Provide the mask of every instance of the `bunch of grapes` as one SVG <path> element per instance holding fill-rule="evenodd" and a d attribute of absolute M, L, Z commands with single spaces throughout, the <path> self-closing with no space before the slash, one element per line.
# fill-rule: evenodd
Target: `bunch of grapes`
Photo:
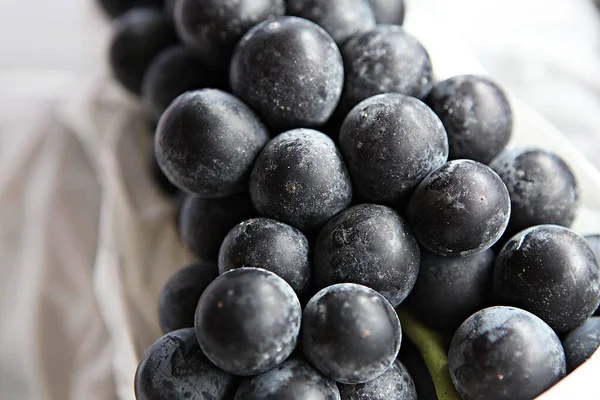
<path fill-rule="evenodd" d="M 101 0 L 107 11 L 117 18 L 109 55 L 114 77 L 143 103 L 148 119 L 155 123 L 154 172 L 165 191 L 185 193 L 176 219 L 181 239 L 199 260 L 177 271 L 162 289 L 158 309 L 163 335 L 142 356 L 135 378 L 136 399 L 245 400 L 271 399 L 288 400 L 334 399 L 351 400 L 434 399 L 532 399 L 547 390 L 590 357 L 600 343 L 600 318 L 593 316 L 600 302 L 600 268 L 595 253 L 600 247 L 600 236 L 584 238 L 570 229 L 579 204 L 578 185 L 570 168 L 559 156 L 539 148 L 506 148 L 514 128 L 510 103 L 501 88 L 485 76 L 462 75 L 438 82 L 427 50 L 403 28 L 403 0 Z"/>

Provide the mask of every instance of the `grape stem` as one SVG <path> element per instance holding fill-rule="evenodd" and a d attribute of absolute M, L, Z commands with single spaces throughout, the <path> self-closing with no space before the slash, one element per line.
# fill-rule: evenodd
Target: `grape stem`
<path fill-rule="evenodd" d="M 461 398 L 457 393 L 451 380 L 448 367 L 448 361 L 446 352 L 444 348 L 444 340 L 441 335 L 425 326 L 414 317 L 403 307 L 398 307 L 397 312 L 400 319 L 403 332 L 407 335 L 410 340 L 418 349 L 421 354 L 433 381 L 438 399 L 439 400 L 461 400 Z"/>

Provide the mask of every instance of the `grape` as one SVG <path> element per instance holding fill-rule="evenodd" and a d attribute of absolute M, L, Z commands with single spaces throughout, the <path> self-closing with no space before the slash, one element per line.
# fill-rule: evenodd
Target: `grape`
<path fill-rule="evenodd" d="M 565 355 L 559 339 L 549 326 L 536 316 L 526 311 L 510 307 L 492 307 L 480 311 L 468 318 L 460 327 L 453 338 L 450 347 L 448 360 L 451 378 L 458 392 L 463 400 L 529 400 L 536 397 L 564 377 L 566 368 Z"/>
<path fill-rule="evenodd" d="M 498 175 L 487 166 L 471 160 L 455 160 L 449 162 L 426 177 L 415 191 L 408 205 L 408 218 L 420 244 L 432 252 L 445 256 L 456 255 L 465 256 L 472 255 L 490 248 L 501 236 L 507 226 L 510 214 L 510 200 L 508 190 Z"/>
<path fill-rule="evenodd" d="M 137 400 L 156 400 L 175 399 L 204 400 L 208 399 L 219 400 L 232 400 L 238 385 L 238 379 L 214 366 L 202 353 L 193 328 L 188 328 L 169 333 L 156 341 L 144 354 L 137 369 L 135 377 L 135 395 Z"/>
<path fill-rule="evenodd" d="M 385 206 L 369 204 L 362 204 L 343 211 L 327 223 L 318 235 L 314 249 L 314 268 L 316 281 L 322 288 L 337 283 L 351 282 L 367 286 L 377 291 L 396 308 L 408 295 L 415 284 L 419 268 L 419 247 L 406 221 L 392 209 Z"/>
<path fill-rule="evenodd" d="M 183 268 L 174 273 L 162 288 L 159 299 L 159 319 L 162 331 L 166 333 L 185 328 L 194 327 L 194 315 L 200 297 L 206 288 L 218 275 L 218 270 L 216 264 L 209 262 L 200 262 Z"/>
<path fill-rule="evenodd" d="M 447 136 L 440 120 L 426 105 L 419 100 L 395 93 L 389 93 L 372 97 L 362 102 L 352 109 L 345 119 L 339 135 L 340 147 L 348 166 L 354 187 L 358 195 L 370 202 L 384 204 L 398 208 L 408 199 L 412 192 L 427 174 L 442 166 L 447 161 L 448 149 Z"/>
<path fill-rule="evenodd" d="M 464 257 L 449 257 L 439 256 L 423 249 L 421 255 L 419 274 L 414 287 L 409 297 L 408 302 L 413 313 L 420 321 L 439 331 L 454 332 L 463 321 L 473 313 L 493 304 L 493 276 L 495 256 L 493 250 L 489 249 L 473 255 Z"/>
<path fill-rule="evenodd" d="M 177 39 L 174 31 L 159 9 L 149 8 L 140 8 L 131 10 L 117 19 L 109 50 L 109 62 L 115 79 L 124 87 L 134 94 L 139 95 L 141 91 L 142 82 L 147 69 L 156 56 L 164 49 L 176 43 Z"/>
<path fill-rule="evenodd" d="M 422 99 L 428 94 L 432 86 L 432 68 L 431 61 L 427 52 L 415 38 L 404 31 L 403 27 L 392 25 L 380 25 L 370 31 L 354 36 L 347 41 L 342 48 L 345 70 L 345 84 L 343 98 L 344 106 L 348 109 L 353 107 L 360 102 L 374 95 L 391 92 L 395 92 Z"/>
<path fill-rule="evenodd" d="M 390 24 L 403 25 L 405 14 L 405 7 L 404 0 L 369 0 L 376 17 L 377 23 L 380 24 Z"/>
<path fill-rule="evenodd" d="M 511 137 L 512 131 L 512 112 L 507 97 L 499 87 L 487 77 L 467 75 L 453 77 L 436 84 L 426 100 L 427 103 L 440 118 L 445 126 L 449 139 L 449 159 L 470 159 L 487 164 L 506 147 Z"/>
<path fill-rule="evenodd" d="M 208 198 L 220 198 L 242 192 L 247 186 L 252 164 L 260 151 L 269 139 L 268 132 L 255 113 L 245 104 L 230 94 L 214 89 L 204 89 L 196 91 L 187 92 L 177 98 L 162 115 L 157 128 L 155 138 L 155 151 L 158 162 L 169 180 L 181 189 Z"/>
<path fill-rule="evenodd" d="M 490 165 L 500 176 L 509 190 L 512 208 L 510 222 L 506 232 L 511 236 L 522 230 L 536 225 L 547 224 L 554 224 L 568 227 L 573 223 L 579 202 L 578 186 L 575 177 L 563 160 L 553 153 L 539 149 L 528 149 L 522 148 L 505 151 L 492 161 Z"/>
<path fill-rule="evenodd" d="M 272 21 L 266 21 L 252 28 L 241 40 L 235 49 L 230 67 L 230 83 L 234 93 L 258 111 L 273 129 L 280 132 L 287 129 L 316 127 L 325 123 L 332 114 L 340 99 L 343 83 L 343 62 L 339 50 L 327 32 L 317 25 L 307 20 L 295 17 L 282 17 Z"/>
<path fill-rule="evenodd" d="M 247 267 L 260 267 L 275 273 L 286 281 L 294 290 L 300 298 L 305 297 L 310 289 L 310 273 L 309 244 L 307 238 L 298 230 L 288 225 L 272 219 L 262 218 L 256 218 L 244 221 L 234 227 L 226 236 L 221 246 L 219 254 L 219 272 L 223 273 L 234 268 Z"/>
<path fill-rule="evenodd" d="M 372 29 L 376 26 L 375 16 L 368 0 L 339 0 L 335 1 L 327 0 L 287 0 L 287 11 L 289 15 L 301 17 L 315 22 L 328 32 L 338 45 L 342 45 L 348 38 L 354 34 L 367 31 Z"/>
<path fill-rule="evenodd" d="M 341 383 L 353 384 L 364 383 L 374 379 L 381 375 L 392 365 L 399 351 L 402 336 L 400 322 L 394 308 L 377 292 L 364 286 L 350 283 L 344 283 L 327 287 L 316 294 L 309 302 L 304 310 L 303 319 L 302 345 L 305 355 L 316 368 L 327 376 Z"/>
<path fill-rule="evenodd" d="M 176 98 L 187 91 L 209 87 L 222 89 L 226 87 L 226 77 L 220 77 L 218 73 L 207 68 L 200 58 L 185 47 L 178 45 L 166 49 L 156 57 L 147 69 L 143 82 L 141 95 L 148 117 L 154 121 L 158 121 L 161 115 Z"/>
<path fill-rule="evenodd" d="M 270 141 L 260 154 L 253 168 L 250 183 L 250 192 L 254 206 L 262 215 L 280 220 L 297 228 L 309 232 L 319 228 L 328 220 L 336 214 L 349 206 L 352 196 L 352 189 L 348 172 L 339 152 L 332 140 L 322 133 L 309 129 L 296 129 L 281 134 Z"/>
<path fill-rule="evenodd" d="M 216 68 L 227 68 L 229 64 L 234 48 L 243 35 L 251 28 L 260 22 L 278 17 L 285 13 L 285 0 L 179 0 L 176 4 L 174 10 L 175 23 L 177 31 L 183 42 L 192 48 L 208 64 Z"/>
<path fill-rule="evenodd" d="M 405 367 L 401 362 L 397 361 L 380 376 L 366 383 L 351 385 L 341 384 L 339 385 L 341 400 L 417 400 L 417 394 L 415 385 L 411 377 Z"/>
<path fill-rule="evenodd" d="M 235 400 L 340 400 L 340 395 L 335 382 L 322 375 L 307 363 L 298 359 L 291 358 L 272 370 L 251 378 L 247 378 L 241 385 L 236 393 Z"/>
<path fill-rule="evenodd" d="M 582 324 L 569 333 L 563 341 L 564 350 L 565 350 L 568 372 L 571 372 L 581 365 L 594 354 L 600 345 L 600 317 L 591 317 Z"/>
<path fill-rule="evenodd" d="M 202 350 L 211 361 L 220 368 L 236 375 L 248 376 L 262 373 L 271 369 L 282 363 L 293 351 L 296 346 L 299 334 L 302 310 L 298 299 L 293 290 L 285 281 L 269 271 L 255 268 L 240 268 L 225 273 L 212 282 L 201 296 L 195 315 L 195 330 Z"/>
<path fill-rule="evenodd" d="M 494 276 L 494 290 L 497 297 L 503 304 L 512 305 L 528 310 L 542 319 L 557 332 L 566 332 L 578 326 L 594 313 L 600 301 L 600 268 L 591 249 L 583 237 L 566 228 L 553 225 L 541 225 L 522 231 L 507 242 L 502 249 L 496 261 Z"/>
<path fill-rule="evenodd" d="M 249 195 L 245 193 L 226 198 L 218 199 L 204 199 L 195 195 L 188 195 L 181 205 L 178 218 L 178 229 L 181 239 L 186 245 L 197 257 L 207 260 L 217 260 L 219 249 L 224 238 L 230 229 L 240 222 L 255 215 Z"/>
<path fill-rule="evenodd" d="M 164 0 L 98 0 L 98 2 L 105 11 L 112 17 L 117 17 L 129 11 L 134 8 L 143 7 L 162 7 Z"/>

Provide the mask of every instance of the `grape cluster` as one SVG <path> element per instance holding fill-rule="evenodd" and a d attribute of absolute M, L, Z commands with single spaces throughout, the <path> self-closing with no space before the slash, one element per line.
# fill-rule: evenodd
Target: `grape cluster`
<path fill-rule="evenodd" d="M 180 270 L 164 285 L 159 301 L 159 321 L 165 335 L 147 350 L 138 367 L 134 385 L 138 400 L 179 399 L 203 400 L 306 399 L 376 400 L 404 399 L 533 399 L 587 360 L 600 344 L 600 317 L 593 317 L 600 301 L 599 235 L 585 238 L 570 229 L 579 205 L 579 185 L 569 166 L 557 155 L 539 148 L 507 148 L 514 127 L 510 101 L 498 85 L 485 76 L 462 75 L 437 82 L 427 50 L 402 27 L 405 6 L 401 0 L 239 0 L 103 1 L 108 13 L 117 17 L 109 59 L 116 81 L 140 98 L 149 120 L 155 123 L 153 173 L 166 193 L 184 193 L 176 220 L 181 239 L 199 260 Z"/>

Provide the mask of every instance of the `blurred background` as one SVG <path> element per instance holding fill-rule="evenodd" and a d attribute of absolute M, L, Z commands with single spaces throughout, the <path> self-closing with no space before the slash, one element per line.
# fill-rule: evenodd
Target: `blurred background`
<path fill-rule="evenodd" d="M 48 266 L 43 255 L 28 254 L 31 242 L 24 242 L 18 213 L 26 213 L 20 197 L 15 194 L 20 186 L 15 182 L 7 182 L 6 177 L 24 161 L 12 157 L 32 142 L 31 135 L 42 135 L 55 128 L 47 121 L 58 105 L 68 101 L 79 87 L 92 80 L 108 75 L 105 63 L 105 52 L 111 25 L 92 0 L 1 0 L 0 6 L 0 204 L 4 209 L 0 211 L 0 290 L 3 294 L 0 309 L 0 399 L 116 399 L 112 372 L 110 343 L 92 294 L 92 272 L 95 252 L 81 251 L 81 257 L 67 260 L 55 259 L 57 274 L 42 270 Z M 555 125 L 596 167 L 600 169 L 600 13 L 593 0 L 408 0 L 406 20 L 410 20 L 413 12 L 429 13 L 470 49 L 492 78 Z M 88 221 L 82 226 L 80 221 L 74 221 L 70 234 L 75 237 L 80 229 L 95 230 L 98 224 L 97 216 L 82 211 Z M 83 201 L 92 210 L 99 209 L 97 187 L 91 187 Z M 26 215 L 34 232 L 36 228 L 36 214 Z M 43 175 L 36 175 L 36 185 L 47 183 Z M 45 294 L 35 297 L 28 295 L 35 292 Z M 29 205 L 31 209 L 37 209 L 38 203 Z"/>

